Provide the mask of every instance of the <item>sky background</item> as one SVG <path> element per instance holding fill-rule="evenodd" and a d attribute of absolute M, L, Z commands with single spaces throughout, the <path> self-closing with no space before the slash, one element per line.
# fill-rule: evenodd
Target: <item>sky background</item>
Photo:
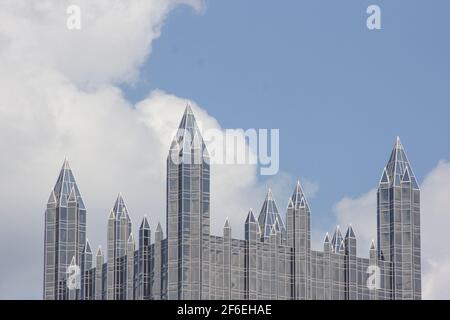
<path fill-rule="evenodd" d="M 441 0 L 431 2 L 423 1 L 303 1 L 285 0 L 277 3 L 270 1 L 229 0 L 225 1 L 206 1 L 204 14 L 199 15 L 190 8 L 181 7 L 172 12 L 163 28 L 163 36 L 155 41 L 152 57 L 143 65 L 138 82 L 133 86 L 123 86 L 125 94 L 131 101 L 141 100 L 151 90 L 157 88 L 195 100 L 220 122 L 224 128 L 280 128 L 280 169 L 295 177 L 306 177 L 321 185 L 313 206 L 312 224 L 333 224 L 332 206 L 344 196 L 356 196 L 377 185 L 397 135 L 401 138 L 419 181 L 436 165 L 439 159 L 450 159 L 450 42 L 447 16 L 450 11 L 450 2 Z M 369 31 L 366 26 L 366 8 L 372 4 L 379 4 L 382 15 L 382 30 Z M 287 205 L 285 198 L 277 197 L 280 207 Z"/>
<path fill-rule="evenodd" d="M 272 187 L 282 217 L 297 179 L 301 179 L 311 207 L 313 248 L 320 248 L 324 235 L 338 224 L 345 230 L 351 222 L 358 239 L 358 255 L 367 257 L 369 244 L 376 235 L 376 188 L 397 136 L 401 138 L 414 171 L 421 185 L 423 298 L 450 299 L 450 253 L 448 249 L 450 220 L 450 32 L 448 25 L 450 2 L 446 0 L 353 1 L 349 0 L 221 0 L 95 0 L 0 0 L 0 151 L 0 258 L 0 299 L 40 299 L 42 295 L 44 218 L 46 203 L 64 159 L 68 157 L 88 211 L 87 232 L 93 250 L 100 244 L 106 252 L 106 221 L 118 193 L 122 192 L 133 222 L 135 232 L 145 213 L 153 230 L 160 221 L 165 226 L 165 159 L 174 132 L 188 102 L 205 129 L 280 129 L 280 172 L 275 176 L 261 177 L 256 166 L 225 165 L 213 167 L 211 179 L 211 230 L 220 235 L 225 218 L 229 216 L 234 237 L 242 238 L 245 218 L 249 207 L 258 215 L 268 187 Z M 79 5 L 82 15 L 82 30 L 68 30 L 66 9 L 71 4 Z M 382 30 L 369 31 L 366 26 L 367 6 L 380 5 Z"/>

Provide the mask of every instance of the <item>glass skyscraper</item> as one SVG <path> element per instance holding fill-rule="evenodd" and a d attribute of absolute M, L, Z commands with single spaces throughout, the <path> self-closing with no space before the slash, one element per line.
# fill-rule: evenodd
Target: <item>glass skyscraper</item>
<path fill-rule="evenodd" d="M 421 256 L 420 233 L 420 189 L 399 137 L 397 140 L 389 160 L 383 171 L 378 190 L 377 234 L 378 240 L 378 259 L 389 262 L 389 270 L 391 295 L 393 299 L 421 299 Z"/>
<path fill-rule="evenodd" d="M 111 211 L 107 224 L 107 257 L 99 247 L 94 258 L 90 245 L 86 238 L 86 210 L 69 166 L 66 160 L 57 182 L 51 193 L 46 209 L 44 292 L 44 299 L 94 299 L 101 300 L 134 299 L 153 300 L 166 299 L 335 299 L 341 300 L 382 299 L 421 299 L 420 202 L 420 190 L 400 139 L 396 141 L 388 162 L 382 173 L 377 194 L 377 242 L 372 242 L 365 258 L 359 256 L 357 250 L 357 238 L 352 225 L 343 233 L 338 225 L 332 237 L 326 233 L 321 251 L 311 250 L 311 210 L 301 185 L 297 183 L 288 202 L 284 220 L 269 189 L 257 219 L 251 209 L 244 222 L 245 239 L 232 238 L 233 227 L 226 219 L 221 236 L 210 234 L 210 172 L 209 155 L 192 111 L 188 105 L 170 147 L 167 161 L 166 238 L 159 222 L 153 236 L 146 216 L 139 227 L 136 249 L 131 222 L 123 197 L 119 195 Z M 79 288 L 73 288 L 67 269 L 79 265 L 81 272 Z"/>
<path fill-rule="evenodd" d="M 72 171 L 67 160 L 65 160 L 56 183 L 50 194 L 47 204 L 45 215 L 44 266 L 44 299 L 80 299 L 80 287 L 77 277 L 71 285 L 67 281 L 71 271 L 77 273 L 75 269 L 68 268 L 70 265 L 77 266 L 81 266 L 81 256 L 84 250 L 86 243 L 86 210 Z"/>

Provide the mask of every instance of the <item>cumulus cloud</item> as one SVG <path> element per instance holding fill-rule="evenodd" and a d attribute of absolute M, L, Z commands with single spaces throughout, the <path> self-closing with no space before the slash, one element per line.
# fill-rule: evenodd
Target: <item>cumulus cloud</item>
<path fill-rule="evenodd" d="M 177 5 L 186 4 L 197 10 L 202 8 L 203 0 L 136 0 L 132 1 L 124 0 L 111 1 L 107 0 L 42 0 L 38 1 L 28 0 L 15 0 L 0 2 L 0 33 L 2 57 L 22 65 L 38 65 L 58 71 L 75 84 L 85 87 L 99 86 L 108 83 L 132 82 L 136 77 L 140 66 L 151 51 L 152 41 L 160 36 L 161 28 L 168 13 Z M 65 12 L 70 5 L 77 5 L 81 10 L 81 29 L 76 31 L 70 30 L 65 26 L 69 15 Z"/>
<path fill-rule="evenodd" d="M 424 298 L 429 299 L 450 299 L 450 253 L 446 239 L 450 225 L 450 162 L 446 161 L 440 161 L 436 167 L 426 176 L 421 186 L 421 214 L 422 236 L 421 240 L 423 260 L 423 273 L 424 277 L 423 292 Z"/>
<path fill-rule="evenodd" d="M 342 232 L 346 232 L 347 227 L 351 224 L 357 237 L 357 245 L 358 255 L 363 256 L 368 256 L 369 249 L 372 239 L 376 240 L 376 189 L 369 190 L 370 191 L 355 198 L 345 197 L 338 202 L 333 208 L 333 212 L 335 213 L 337 220 Z"/>
<path fill-rule="evenodd" d="M 152 42 L 158 37 L 165 18 L 176 5 L 187 4 L 197 10 L 202 9 L 202 0 L 144 0 L 126 1 L 92 0 L 53 1 L 16 0 L 0 2 L 0 129 L 0 150 L 0 192 L 2 200 L 0 231 L 0 256 L 2 260 L 0 271 L 0 298 L 41 298 L 42 282 L 44 216 L 46 201 L 58 175 L 64 156 L 68 157 L 88 210 L 88 236 L 92 246 L 106 243 L 106 219 L 118 193 L 122 192 L 131 214 L 135 231 L 143 215 L 147 214 L 153 229 L 159 221 L 165 225 L 165 162 L 170 142 L 182 115 L 186 102 L 190 103 L 195 114 L 204 129 L 224 130 L 215 119 L 193 101 L 158 90 L 152 92 L 143 100 L 133 105 L 125 99 L 117 84 L 135 81 L 141 65 L 150 54 Z M 217 165 L 212 167 L 211 197 L 212 233 L 221 234 L 226 215 L 230 217 L 235 238 L 243 235 L 243 222 L 249 207 L 260 207 L 267 186 L 258 181 L 256 165 Z M 66 9 L 69 3 L 79 5 L 82 10 L 82 28 L 79 32 L 66 30 Z M 273 176 L 269 181 L 284 190 L 286 183 Z"/>
<path fill-rule="evenodd" d="M 450 299 L 450 254 L 447 243 L 442 236 L 447 234 L 450 223 L 450 161 L 440 161 L 425 178 L 421 186 L 421 229 L 423 292 L 423 299 Z M 338 223 L 342 225 L 353 224 L 358 241 L 359 254 L 367 257 L 367 249 L 371 239 L 376 239 L 376 188 L 356 198 L 343 198 L 333 207 Z"/>
<path fill-rule="evenodd" d="M 165 132 L 155 124 L 143 121 L 150 116 L 146 110 L 152 108 L 160 110 L 159 120 L 162 127 L 172 125 L 181 114 L 185 101 L 157 91 L 137 106 L 132 106 L 123 98 L 122 93 L 114 84 L 125 81 L 130 82 L 136 77 L 140 65 L 151 51 L 151 42 L 159 36 L 162 24 L 169 11 L 178 4 L 185 3 L 199 9 L 202 1 L 190 0 L 120 1 L 71 1 L 82 8 L 82 30 L 74 32 L 66 28 L 66 11 L 69 1 L 31 0 L 0 2 L 0 119 L 2 156 L 0 160 L 0 192 L 2 199 L 0 234 L 0 253 L 2 257 L 0 288 L 0 298 L 40 298 L 42 290 L 43 236 L 45 202 L 58 174 L 64 155 L 69 157 L 88 209 L 88 234 L 94 244 L 103 242 L 105 235 L 105 219 L 117 193 L 123 191 L 135 217 L 148 213 L 155 220 L 161 220 L 164 206 L 163 162 L 166 150 L 161 139 Z M 200 116 L 209 117 L 197 107 Z"/>

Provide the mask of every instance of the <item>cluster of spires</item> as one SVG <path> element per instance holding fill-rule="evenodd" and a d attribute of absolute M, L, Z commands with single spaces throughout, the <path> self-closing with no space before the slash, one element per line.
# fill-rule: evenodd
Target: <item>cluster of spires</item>
<path fill-rule="evenodd" d="M 129 232 L 125 246 L 121 250 L 121 254 L 125 254 L 126 248 L 133 248 L 132 250 L 133 252 L 136 245 L 134 236 L 132 230 L 132 224 L 131 219 L 129 215 L 128 210 L 123 199 L 122 193 L 119 194 L 113 207 L 110 212 L 108 220 L 117 222 L 122 225 L 122 224 L 126 224 L 128 228 Z M 139 231 L 147 230 L 151 230 L 147 217 L 145 214 L 140 225 Z M 86 254 L 92 254 L 91 246 L 87 238 L 83 252 Z M 96 255 L 97 259 L 103 259 L 104 255 L 103 254 L 101 245 L 99 245 L 97 251 Z M 160 223 L 158 222 L 156 229 L 155 234 L 162 234 L 163 231 Z M 73 257 L 71 265 L 75 265 L 75 261 Z"/>
<path fill-rule="evenodd" d="M 262 241 L 268 240 L 272 235 L 279 235 L 282 241 L 286 240 L 287 234 L 285 225 L 276 205 L 271 189 L 269 188 L 261 209 L 257 222 L 259 239 Z M 418 185 L 414 174 L 410 166 L 402 145 L 398 136 L 393 150 L 388 163 L 384 170 L 380 180 L 380 184 L 386 183 L 396 185 L 402 182 L 409 182 L 416 186 Z M 54 189 L 52 189 L 48 202 L 50 204 L 59 204 L 65 206 L 71 202 L 76 203 L 79 208 L 85 208 L 83 201 L 68 162 L 67 157 L 64 162 Z M 111 221 L 114 220 L 120 224 L 127 225 L 129 232 L 126 243 L 123 243 L 122 249 L 125 253 L 127 246 L 135 246 L 135 240 L 131 226 L 131 219 L 121 193 L 120 192 L 107 220 Z M 332 252 L 341 253 L 345 252 L 345 238 L 357 238 L 350 223 L 344 238 L 338 225 L 331 240 L 328 231 L 324 239 L 324 247 L 329 245 Z M 292 196 L 289 200 L 287 209 L 308 207 L 308 203 L 300 183 L 298 180 Z M 145 215 L 138 230 L 150 230 L 150 226 Z M 245 222 L 248 223 L 256 222 L 252 209 L 250 209 Z M 90 254 L 92 253 L 91 246 L 87 239 L 83 252 Z M 101 246 L 99 246 L 96 255 L 98 257 L 103 257 Z M 224 228 L 232 229 L 227 216 Z M 162 233 L 162 228 L 159 221 L 155 232 Z M 375 250 L 375 243 L 373 239 L 369 250 Z M 74 258 L 71 264 L 75 264 Z"/>
<path fill-rule="evenodd" d="M 418 188 L 418 184 L 414 175 L 399 137 L 398 136 L 387 165 L 384 169 L 379 183 L 398 186 L 403 182 L 410 182 L 413 186 Z M 257 221 L 258 229 L 258 235 L 261 241 L 266 241 L 274 235 L 280 235 L 280 240 L 285 241 L 287 237 L 286 227 L 276 205 L 271 189 L 269 188 Z M 85 207 L 68 162 L 66 158 L 56 184 L 50 195 L 48 203 L 66 205 L 70 202 L 76 202 L 79 208 L 85 209 Z M 202 149 L 206 148 L 195 120 L 191 107 L 188 104 L 179 128 L 184 130 L 179 131 L 173 140 L 170 150 L 176 150 L 181 154 L 183 148 L 193 148 Z M 108 220 L 128 225 L 129 234 L 123 249 L 126 250 L 127 246 L 135 246 L 135 240 L 131 229 L 131 219 L 129 215 L 121 193 L 120 192 L 111 211 Z M 338 224 L 335 230 L 331 242 L 327 231 L 324 241 L 324 247 L 329 244 L 332 252 L 338 253 L 345 252 L 345 238 L 357 238 L 350 223 L 344 239 Z M 299 180 L 297 182 L 294 192 L 288 203 L 288 209 L 295 208 L 295 209 L 309 207 Z M 138 230 L 151 230 L 146 216 L 145 215 Z M 252 209 L 250 209 L 245 222 L 256 222 Z M 88 239 L 83 250 L 86 253 L 92 253 Z M 223 228 L 231 229 L 228 217 Z M 100 245 L 97 251 L 97 257 L 103 256 Z M 374 250 L 376 246 L 373 239 L 369 250 Z M 162 232 L 161 226 L 158 221 L 156 232 Z M 190 134 L 191 140 L 185 140 L 187 130 Z"/>
<path fill-rule="evenodd" d="M 281 236 L 281 241 L 285 241 L 287 236 L 286 233 L 286 228 L 279 212 L 273 196 L 272 190 L 269 188 L 257 221 L 251 207 L 246 218 L 245 223 L 256 223 L 257 227 L 258 237 L 261 241 L 267 241 L 273 236 Z M 129 231 L 128 239 L 124 248 L 128 246 L 135 247 L 135 239 L 131 227 L 131 219 L 121 193 L 119 193 L 115 203 L 110 212 L 108 220 L 118 222 L 122 225 L 126 224 Z M 351 223 L 347 229 L 345 237 L 343 236 L 339 225 L 336 226 L 333 236 L 330 242 L 330 236 L 327 231 L 323 242 L 325 248 L 329 246 L 331 252 L 338 253 L 345 253 L 345 238 L 357 239 Z M 308 206 L 306 198 L 301 186 L 300 181 L 297 182 L 294 192 L 288 203 L 288 208 L 304 208 Z M 145 214 L 138 230 L 151 230 L 148 220 Z M 72 188 L 71 195 L 68 201 L 73 201 L 75 192 L 78 192 L 78 199 L 82 201 L 76 186 Z M 83 253 L 92 254 L 91 247 L 88 238 Z M 227 216 L 223 229 L 231 229 L 231 225 Z M 96 254 L 98 258 L 103 257 L 103 253 L 100 244 Z M 159 221 L 156 228 L 156 233 L 162 234 L 163 230 Z M 375 250 L 375 243 L 372 239 L 369 250 Z M 64 168 L 69 168 L 67 158 L 64 163 Z M 75 265 L 74 257 L 71 264 Z"/>
<path fill-rule="evenodd" d="M 289 244 L 293 228 L 293 224 L 301 225 L 301 232 L 306 229 L 308 241 L 310 230 L 309 225 L 310 213 L 309 206 L 299 181 L 297 182 L 294 192 L 288 203 L 286 216 L 287 230 L 273 197 L 271 189 L 269 189 L 257 220 L 256 219 L 251 208 L 246 219 L 246 237 L 248 228 L 251 224 L 252 239 L 274 243 Z M 113 229 L 114 235 L 113 246 L 110 245 L 110 240 L 108 236 L 108 280 L 111 272 L 115 275 L 115 269 L 111 270 L 109 260 L 119 257 L 128 256 L 126 261 L 128 270 L 132 270 L 135 248 L 135 239 L 132 232 L 132 222 L 122 196 L 120 192 L 108 218 L 108 232 Z M 380 187 L 399 187 L 405 184 L 418 190 L 418 184 L 398 136 L 388 163 L 384 169 L 380 181 Z M 71 170 L 66 158 L 56 184 L 50 195 L 48 203 L 49 207 L 57 206 L 70 208 L 75 206 L 85 212 L 85 207 Z M 185 149 L 193 151 L 206 149 L 190 107 L 188 106 L 179 129 L 183 130 L 176 135 L 170 149 L 170 153 L 181 155 Z M 338 225 L 335 230 L 331 240 L 327 232 L 324 241 L 324 251 L 342 254 L 356 254 L 356 236 L 350 223 L 344 238 Z M 82 244 L 85 237 L 79 236 L 82 240 L 79 245 L 80 249 L 84 246 L 81 257 L 81 265 L 92 266 L 92 250 L 88 240 Z M 104 260 L 100 245 L 96 255 L 97 270 L 101 270 Z M 146 216 L 144 216 L 139 229 L 139 236 L 141 240 L 141 232 L 151 229 Z M 293 223 L 288 217 L 299 214 L 299 210 L 307 222 Z M 227 217 L 224 227 L 224 236 L 231 237 L 231 227 Z M 155 239 L 162 239 L 162 229 L 159 222 L 155 234 Z M 375 256 L 375 244 L 372 239 L 369 252 L 371 258 Z M 125 291 L 132 290 L 133 279 L 127 279 Z M 70 265 L 75 265 L 77 261 L 74 255 Z M 309 250 L 309 240 L 307 246 L 298 250 Z M 186 139 L 186 131 L 190 134 L 191 139 Z M 80 234 L 85 233 L 85 224 L 84 229 Z M 109 297 L 109 283 L 108 285 L 108 299 Z M 383 248 L 382 242 L 379 248 Z"/>
<path fill-rule="evenodd" d="M 387 165 L 384 169 L 380 180 L 380 184 L 388 184 L 397 186 L 404 182 L 410 182 L 413 186 L 418 188 L 418 184 L 414 175 L 399 137 L 397 136 L 396 141 Z M 287 234 L 285 225 L 276 205 L 271 189 L 269 188 L 258 218 L 258 233 L 261 241 L 269 239 L 271 235 L 279 234 L 282 240 L 286 240 Z M 202 149 L 206 148 L 195 120 L 191 107 L 187 104 L 185 112 L 179 127 L 184 129 L 178 132 L 172 142 L 170 150 L 176 150 L 181 154 L 183 148 L 195 148 Z M 84 204 L 66 158 L 58 180 L 58 182 L 64 180 L 69 183 L 57 183 L 50 196 L 49 202 L 68 201 L 77 201 L 80 208 L 84 208 Z M 128 224 L 131 225 L 131 220 L 120 192 L 114 206 L 110 213 L 109 220 L 116 219 L 114 220 L 126 219 Z M 345 242 L 339 226 L 336 226 L 331 242 L 327 231 L 324 241 L 324 245 L 330 243 L 331 250 L 336 253 L 345 251 Z M 299 180 L 297 182 L 294 192 L 288 203 L 288 209 L 308 207 L 307 201 Z M 145 215 L 141 224 L 140 229 L 151 229 Z M 351 225 L 347 229 L 346 237 L 355 238 L 355 234 Z M 246 221 L 256 221 L 252 209 L 250 209 Z M 134 237 L 131 231 L 127 241 L 130 245 L 135 243 Z M 184 138 L 186 135 L 186 131 L 189 131 L 192 140 L 188 141 Z M 227 217 L 224 228 L 231 228 Z M 161 224 L 158 221 L 157 231 L 162 232 Z M 375 244 L 373 239 L 369 250 L 375 249 Z M 102 255 L 101 246 L 98 247 L 97 255 Z M 90 250 L 89 242 L 87 241 L 85 250 Z M 184 146 L 187 142 L 191 146 Z M 67 197 L 61 196 L 69 194 Z"/>

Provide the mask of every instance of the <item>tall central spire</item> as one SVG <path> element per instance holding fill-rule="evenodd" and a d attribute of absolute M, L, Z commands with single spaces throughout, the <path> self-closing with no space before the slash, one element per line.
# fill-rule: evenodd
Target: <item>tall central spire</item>
<path fill-rule="evenodd" d="M 208 155 L 207 149 L 202 137 L 200 130 L 198 126 L 190 105 L 187 105 L 177 131 L 172 141 L 169 152 L 175 161 L 174 152 L 179 156 L 196 153 L 207 157 Z"/>
<path fill-rule="evenodd" d="M 68 200 L 70 195 L 76 200 L 79 207 L 83 209 L 85 208 L 83 201 L 67 158 L 66 158 L 61 169 L 56 183 L 54 187 L 53 192 L 50 196 L 51 199 L 55 198 L 58 203 L 64 202 Z"/>
<path fill-rule="evenodd" d="M 209 297 L 209 278 L 208 267 L 209 263 L 208 246 L 209 241 L 210 195 L 210 177 L 209 156 L 207 150 L 191 108 L 187 105 L 177 132 L 171 144 L 167 161 L 167 227 L 168 259 L 168 284 L 167 293 L 168 299 L 204 299 Z M 183 274 L 179 273 L 179 269 L 183 269 Z"/>
<path fill-rule="evenodd" d="M 401 142 L 399 136 L 397 138 L 392 151 L 388 162 L 382 176 L 381 183 L 388 183 L 392 186 L 400 186 L 404 178 L 411 180 L 411 185 L 415 188 L 419 188 L 417 181 L 407 157 L 403 146 Z"/>
<path fill-rule="evenodd" d="M 420 280 L 421 274 L 420 251 L 420 189 L 399 137 L 397 138 L 387 164 L 383 171 L 380 181 L 377 194 L 377 251 L 379 260 L 389 261 L 391 265 L 389 274 L 392 278 L 392 292 L 391 298 L 398 299 L 421 299 L 421 285 Z"/>

